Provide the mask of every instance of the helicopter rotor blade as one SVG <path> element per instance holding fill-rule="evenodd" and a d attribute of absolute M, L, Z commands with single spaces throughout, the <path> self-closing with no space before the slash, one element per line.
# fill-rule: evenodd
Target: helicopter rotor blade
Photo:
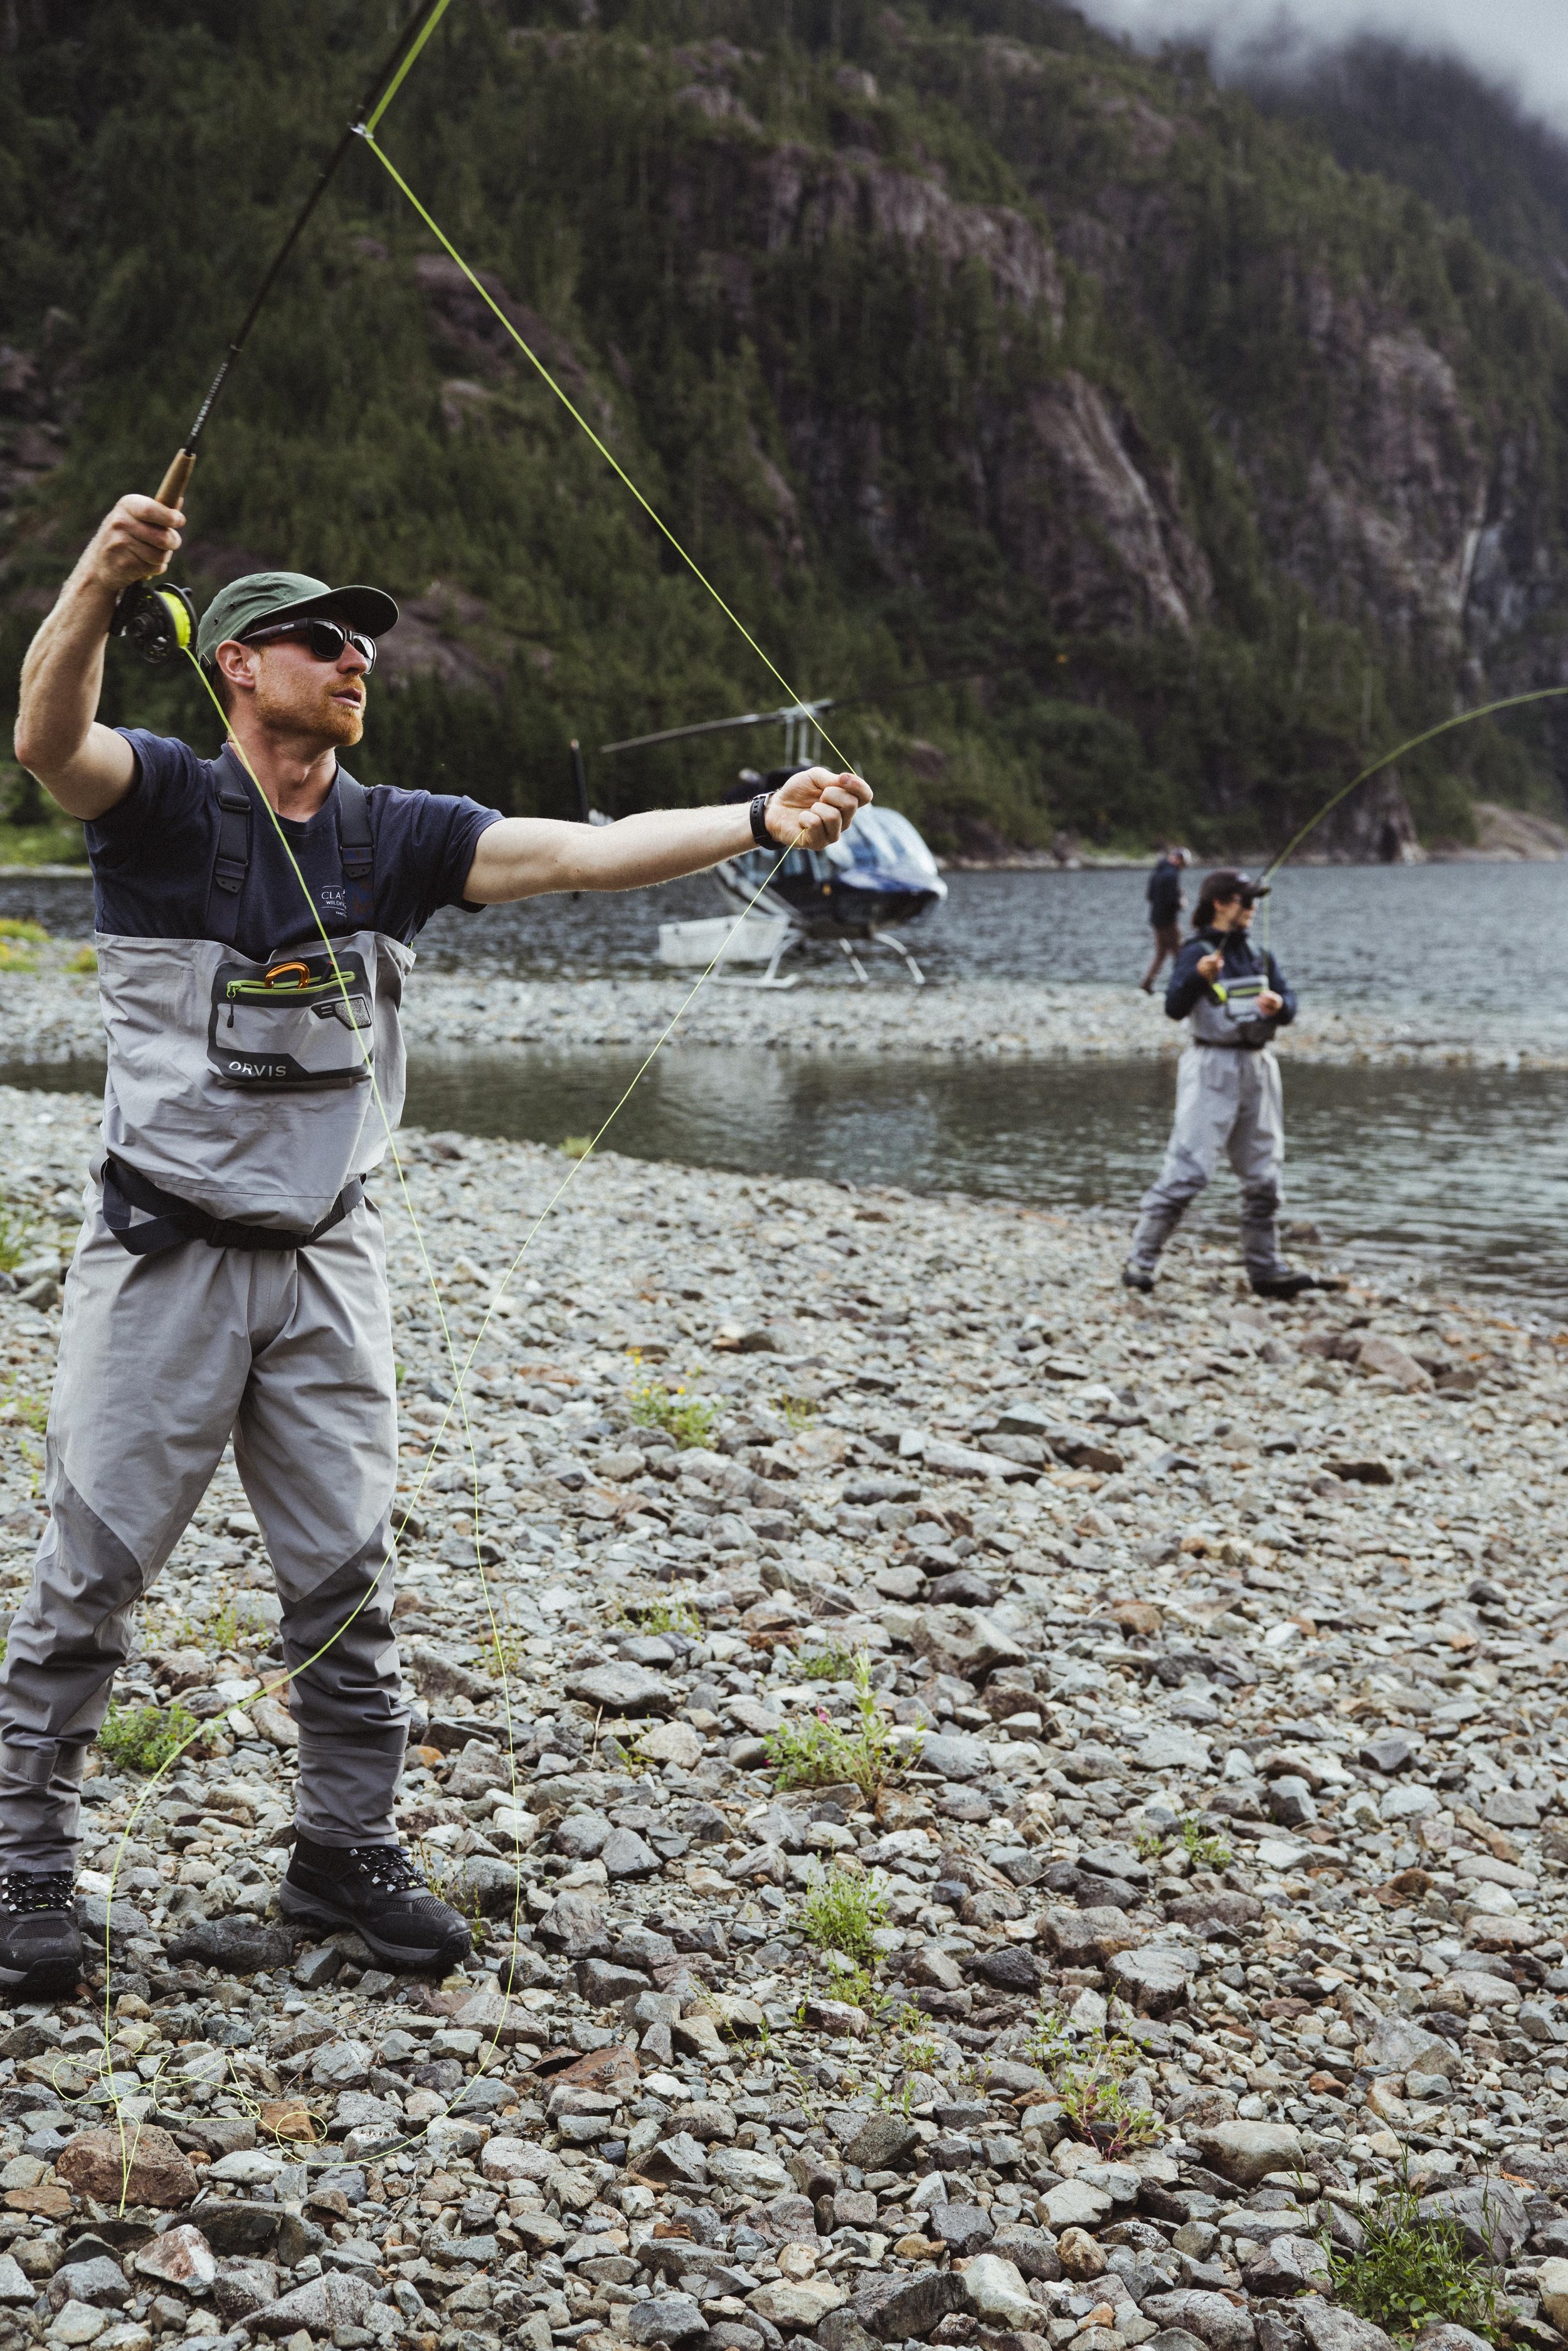
<path fill-rule="evenodd" d="M 971 683 L 996 675 L 991 672 L 970 672 L 910 681 L 886 688 L 819 699 L 770 711 L 752 713 L 667 729 L 598 747 L 602 756 L 741 728 L 780 724 L 802 717 L 815 718 L 827 711 L 869 704 L 879 705 L 897 696 L 946 685 Z"/>
<path fill-rule="evenodd" d="M 988 672 L 970 672 L 938 677 L 908 681 L 890 687 L 820 699 L 776 710 L 742 715 L 667 729 L 599 747 L 601 756 L 754 726 L 781 724 L 800 716 L 814 717 L 828 711 L 868 704 L 879 705 L 896 696 L 945 685 L 969 683 L 994 675 Z"/>
<path fill-rule="evenodd" d="M 685 726 L 600 746 L 601 755 L 616 753 L 739 728 L 783 723 L 795 714 L 792 708 L 749 714 Z M 813 708 L 829 706 L 821 704 Z"/>

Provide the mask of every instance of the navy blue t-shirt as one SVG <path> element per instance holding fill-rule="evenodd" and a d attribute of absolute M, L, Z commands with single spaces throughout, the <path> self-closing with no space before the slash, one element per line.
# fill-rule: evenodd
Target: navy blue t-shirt
<path fill-rule="evenodd" d="M 124 799 L 84 830 L 94 878 L 98 929 L 122 937 L 200 938 L 207 935 L 207 905 L 218 836 L 217 778 L 221 768 L 244 785 L 252 800 L 250 862 L 232 944 L 253 961 L 319 940 L 316 914 L 330 934 L 347 928 L 337 785 L 308 820 L 277 820 L 312 895 L 308 908 L 266 806 L 232 750 L 204 761 L 181 741 L 127 727 L 120 730 L 137 756 L 137 776 Z M 435 910 L 465 904 L 462 893 L 480 835 L 500 814 L 468 799 L 381 787 L 368 795 L 374 862 L 374 930 L 410 944 Z"/>

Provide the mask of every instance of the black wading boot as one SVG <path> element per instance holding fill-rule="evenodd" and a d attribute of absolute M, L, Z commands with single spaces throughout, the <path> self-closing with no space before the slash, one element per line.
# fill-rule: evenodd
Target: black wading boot
<path fill-rule="evenodd" d="M 1287 1270 L 1273 1275 L 1252 1277 L 1250 1285 L 1255 1294 L 1269 1298 L 1290 1301 L 1322 1286 L 1315 1276 L 1306 1271 Z"/>
<path fill-rule="evenodd" d="M 0 1987 L 9 2001 L 43 1999 L 73 1991 L 81 1978 L 83 1964 L 82 1942 L 74 1905 L 71 1874 L 16 1871 L 0 1875 Z"/>
<path fill-rule="evenodd" d="M 473 1942 L 467 1923 L 459 1912 L 433 1895 L 406 1851 L 399 1845 L 323 1846 L 301 1835 L 297 1840 L 278 1898 L 286 1919 L 356 1929 L 377 1958 L 387 1967 L 402 1971 L 445 1971 L 469 1956 Z"/>

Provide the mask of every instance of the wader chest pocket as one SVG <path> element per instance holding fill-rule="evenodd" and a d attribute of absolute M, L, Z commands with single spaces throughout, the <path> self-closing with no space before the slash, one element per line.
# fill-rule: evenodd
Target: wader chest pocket
<path fill-rule="evenodd" d="M 1273 1033 L 1272 1017 L 1260 1015 L 1257 999 L 1272 986 L 1267 973 L 1224 977 L 1214 986 L 1213 993 L 1222 1008 L 1225 1021 L 1239 1039 L 1249 1044 L 1268 1043 Z"/>
<path fill-rule="evenodd" d="M 255 965 L 221 965 L 214 978 L 208 1036 L 208 1063 L 224 1081 L 246 1089 L 345 1087 L 368 1081 L 371 1071 L 373 1013 L 372 988 L 362 955 L 344 949 L 333 958 L 324 954 L 280 956 L 264 969 Z"/>

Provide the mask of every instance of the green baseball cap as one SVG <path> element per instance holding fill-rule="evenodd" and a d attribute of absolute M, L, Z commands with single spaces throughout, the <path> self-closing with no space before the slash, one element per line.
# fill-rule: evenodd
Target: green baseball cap
<path fill-rule="evenodd" d="M 373 638 L 392 629 L 399 618 L 399 605 L 387 592 L 363 584 L 335 588 L 312 576 L 280 570 L 246 575 L 224 587 L 210 603 L 201 620 L 197 641 L 198 659 L 209 664 L 220 643 L 242 639 L 254 628 L 316 615 L 335 619 Z"/>

